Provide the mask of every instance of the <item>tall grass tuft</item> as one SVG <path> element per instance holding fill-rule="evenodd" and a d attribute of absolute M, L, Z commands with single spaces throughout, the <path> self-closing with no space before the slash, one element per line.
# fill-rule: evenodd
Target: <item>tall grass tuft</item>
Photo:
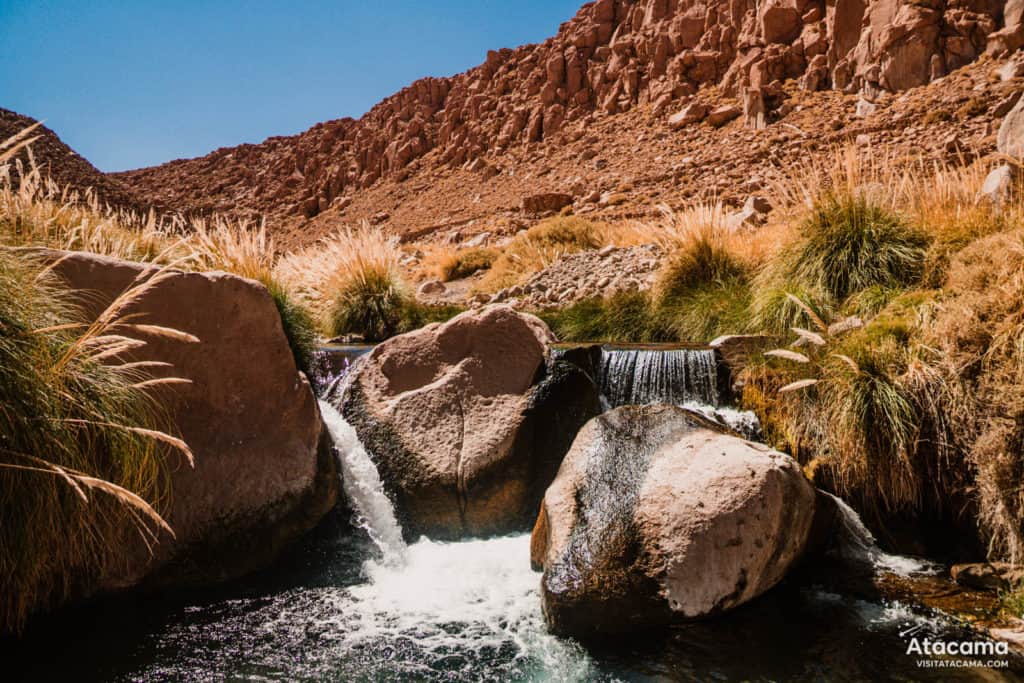
<path fill-rule="evenodd" d="M 444 248 L 436 249 L 427 255 L 426 262 L 427 270 L 433 274 L 439 281 L 446 282 L 461 279 L 471 276 L 478 272 L 490 269 L 501 253 L 496 248 L 480 247 L 456 250 Z"/>
<path fill-rule="evenodd" d="M 827 196 L 818 201 L 800 227 L 800 238 L 786 267 L 788 279 L 801 283 L 810 288 L 824 292 L 833 302 L 843 302 L 851 295 L 876 286 L 894 288 L 909 285 L 918 281 L 922 273 L 928 241 L 923 234 L 905 225 L 899 216 L 862 194 Z"/>
<path fill-rule="evenodd" d="M 300 253 L 290 254 L 282 259 L 276 271 L 279 277 L 301 296 L 310 308 L 320 315 L 330 336 L 357 335 L 368 341 L 379 341 L 407 330 L 421 314 L 401 275 L 400 266 L 401 253 L 397 239 L 388 236 L 379 228 L 364 223 L 359 229 L 345 228 Z"/>
<path fill-rule="evenodd" d="M 315 320 L 276 272 L 278 255 L 272 238 L 268 236 L 265 224 L 252 226 L 245 222 L 231 222 L 220 217 L 209 220 L 197 219 L 190 224 L 190 232 L 184 245 L 188 250 L 191 267 L 200 270 L 222 270 L 260 282 L 266 287 L 278 310 L 283 328 L 298 369 L 309 375 L 318 338 Z"/>
<path fill-rule="evenodd" d="M 495 292 L 501 289 L 523 283 L 531 275 L 545 268 L 563 256 L 584 251 L 598 249 L 607 243 L 607 226 L 577 217 L 564 217 L 558 216 L 541 222 L 516 237 L 502 249 L 501 253 L 493 263 L 480 285 L 482 292 Z"/>
<path fill-rule="evenodd" d="M 185 344 L 196 339 L 172 329 L 136 325 L 124 311 L 128 305 L 167 276 L 163 270 L 125 291 L 93 322 L 82 321 L 50 271 L 23 255 L 0 250 L 0 500 L 4 500 L 0 531 L 0 631 L 19 631 L 28 616 L 73 595 L 127 562 L 133 547 L 150 548 L 160 533 L 172 533 L 159 513 L 167 501 L 167 448 L 178 449 L 191 462 L 192 454 L 184 443 L 166 432 L 167 422 L 150 393 L 159 387 L 185 381 L 176 378 L 148 379 L 149 364 L 125 361 L 124 355 L 146 344 L 137 338 L 139 332 L 173 338 Z"/>

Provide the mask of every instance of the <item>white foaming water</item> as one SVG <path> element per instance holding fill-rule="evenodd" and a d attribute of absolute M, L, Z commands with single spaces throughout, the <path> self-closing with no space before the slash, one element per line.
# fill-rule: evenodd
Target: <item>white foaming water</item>
<path fill-rule="evenodd" d="M 321 399 L 320 406 L 325 424 L 339 452 L 344 491 L 357 513 L 359 526 L 365 530 L 383 554 L 384 563 L 390 565 L 401 564 L 406 548 L 401 529 L 397 521 L 393 505 L 385 493 L 377 468 L 361 443 L 354 429 L 334 407 Z"/>
<path fill-rule="evenodd" d="M 840 553 L 850 559 L 866 561 L 877 571 L 888 572 L 902 576 L 935 573 L 934 567 L 928 563 L 914 558 L 886 553 L 877 546 L 876 540 L 856 512 L 840 498 L 826 493 L 835 503 L 839 512 L 842 527 L 845 532 Z"/>
<path fill-rule="evenodd" d="M 393 669 L 409 676 L 427 672 L 430 663 L 453 658 L 475 660 L 474 666 L 497 659 L 502 674 L 571 681 L 589 679 L 590 660 L 579 646 L 548 635 L 540 605 L 540 575 L 529 568 L 530 535 L 447 543 L 423 539 L 407 547 L 390 500 L 386 496 L 378 471 L 352 427 L 332 405 L 320 401 L 325 422 L 340 453 L 345 492 L 357 514 L 359 523 L 382 552 L 382 559 L 369 559 L 362 565 L 367 582 L 341 590 L 330 589 L 321 593 L 316 609 L 287 599 L 273 622 L 277 625 L 314 621 L 321 638 L 335 642 L 340 659 L 357 652 L 401 653 Z M 290 612 L 301 610 L 304 620 Z"/>
<path fill-rule="evenodd" d="M 751 411 L 744 411 L 728 407 L 718 407 L 695 401 L 684 402 L 681 407 L 697 412 L 714 421 L 722 423 L 747 439 L 754 439 L 760 431 L 761 425 L 755 413 Z"/>

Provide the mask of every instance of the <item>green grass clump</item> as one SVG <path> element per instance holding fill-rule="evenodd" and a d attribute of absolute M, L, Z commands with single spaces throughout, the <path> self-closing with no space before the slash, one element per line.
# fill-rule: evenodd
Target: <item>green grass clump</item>
<path fill-rule="evenodd" d="M 357 335 L 367 342 L 376 343 L 434 322 L 443 322 L 462 312 L 463 308 L 456 306 L 428 306 L 420 303 L 406 293 L 400 281 L 382 272 L 367 269 L 358 276 L 351 278 L 337 294 L 329 312 L 328 327 L 332 336 Z"/>
<path fill-rule="evenodd" d="M 0 531 L 0 631 L 18 631 L 30 614 L 54 605 L 100 579 L 123 561 L 127 545 L 154 542 L 157 527 L 167 528 L 158 512 L 168 497 L 165 445 L 172 444 L 191 456 L 182 442 L 160 431 L 167 425 L 148 392 L 152 387 L 181 380 L 147 380 L 140 365 L 118 361 L 119 354 L 143 344 L 131 338 L 131 324 L 119 319 L 119 308 L 149 284 L 138 285 L 114 302 L 94 324 L 82 324 L 77 311 L 65 303 L 69 295 L 39 265 L 14 253 L 0 250 L 0 500 L 4 500 Z M 194 342 L 178 331 L 149 328 L 148 332 Z"/>
<path fill-rule="evenodd" d="M 380 271 L 368 270 L 357 277 L 351 278 L 335 295 L 329 313 L 328 325 L 330 335 L 337 336 L 351 334 L 358 335 L 368 342 L 379 342 L 401 332 L 407 297 L 397 280 Z"/>
<path fill-rule="evenodd" d="M 749 310 L 752 294 L 749 282 L 743 277 L 735 277 L 720 281 L 713 281 L 692 289 L 678 299 L 662 300 L 659 309 L 659 318 L 667 325 L 675 339 L 681 341 L 708 342 L 722 335 L 742 333 L 749 328 Z"/>
<path fill-rule="evenodd" d="M 928 241 L 924 235 L 906 226 L 898 216 L 864 196 L 830 197 L 820 200 L 800 227 L 800 238 L 787 265 L 789 279 L 824 293 L 834 302 L 843 302 L 851 295 L 876 286 L 898 288 L 915 283 L 921 277 Z"/>
<path fill-rule="evenodd" d="M 312 314 L 291 295 L 288 291 L 275 280 L 269 278 L 265 283 L 279 313 L 284 331 L 298 369 L 309 376 L 314 354 L 318 341 L 317 327 Z"/>
<path fill-rule="evenodd" d="M 689 341 L 709 341 L 722 334 L 740 332 L 748 327 L 748 311 L 751 295 L 748 279 L 748 268 L 727 246 L 718 233 L 712 230 L 703 230 L 688 234 L 685 239 L 671 243 L 669 253 L 660 271 L 654 290 L 658 318 L 666 323 L 675 339 Z"/>
<path fill-rule="evenodd" d="M 676 341 L 674 334 L 646 292 L 621 292 L 605 299 L 591 299 L 578 302 L 565 308 L 542 311 L 538 313 L 561 341 L 588 342 L 654 343 Z"/>

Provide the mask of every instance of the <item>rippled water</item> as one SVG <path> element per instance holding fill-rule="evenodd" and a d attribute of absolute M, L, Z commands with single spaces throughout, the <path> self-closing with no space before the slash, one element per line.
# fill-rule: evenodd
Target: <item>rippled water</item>
<path fill-rule="evenodd" d="M 269 571 L 211 592 L 114 600 L 63 612 L 36 623 L 22 642 L 0 644 L 4 680 L 147 681 L 483 681 L 627 681 L 1018 680 L 1019 661 L 1009 670 L 919 669 L 901 633 L 908 631 L 945 639 L 971 638 L 970 634 L 943 615 L 836 591 L 831 570 L 806 568 L 754 603 L 716 619 L 585 646 L 547 634 L 541 608 L 540 575 L 529 568 L 529 535 L 445 543 L 424 539 L 407 546 L 371 460 L 341 415 L 324 405 L 324 416 L 340 448 L 349 508 L 342 506 Z M 846 509 L 853 549 L 875 567 L 888 563 L 909 574 L 929 568 L 876 553 L 872 539 L 851 510 Z"/>
<path fill-rule="evenodd" d="M 349 512 L 340 510 L 271 571 L 214 592 L 114 602 L 66 613 L 36 626 L 23 643 L 2 657 L 9 680 L 142 681 L 368 681 L 411 680 L 626 681 L 1019 680 L 1012 671 L 931 671 L 917 669 L 898 633 L 909 625 L 923 625 L 931 633 L 952 637 L 962 633 L 950 620 L 897 603 L 887 604 L 841 594 L 796 580 L 725 617 L 626 640 L 584 646 L 547 635 L 540 610 L 539 575 L 529 569 L 527 535 L 447 544 L 423 540 L 409 546 L 403 567 L 388 566 L 366 533 L 349 525 Z"/>

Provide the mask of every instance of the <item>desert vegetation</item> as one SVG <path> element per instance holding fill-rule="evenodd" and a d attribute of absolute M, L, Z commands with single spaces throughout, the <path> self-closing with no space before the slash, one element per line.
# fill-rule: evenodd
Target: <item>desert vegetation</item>
<path fill-rule="evenodd" d="M 187 445 L 174 436 L 151 392 L 185 380 L 174 378 L 153 379 L 149 374 L 151 364 L 120 360 L 122 355 L 144 345 L 138 333 L 171 337 L 185 344 L 196 340 L 175 330 L 135 324 L 122 312 L 144 289 L 157 285 L 166 275 L 159 270 L 121 295 L 94 321 L 84 320 L 47 267 L 30 257 L 0 250 L 0 496 L 4 501 L 4 522 L 0 527 L 0 579 L 7 597 L 0 618 L 0 631 L 18 631 L 28 614 L 67 598 L 82 587 L 72 577 L 85 584 L 101 579 L 110 568 L 125 561 L 124 543 L 148 546 L 162 533 L 170 532 L 160 513 L 168 496 L 166 448 L 175 448 L 191 458 Z"/>

